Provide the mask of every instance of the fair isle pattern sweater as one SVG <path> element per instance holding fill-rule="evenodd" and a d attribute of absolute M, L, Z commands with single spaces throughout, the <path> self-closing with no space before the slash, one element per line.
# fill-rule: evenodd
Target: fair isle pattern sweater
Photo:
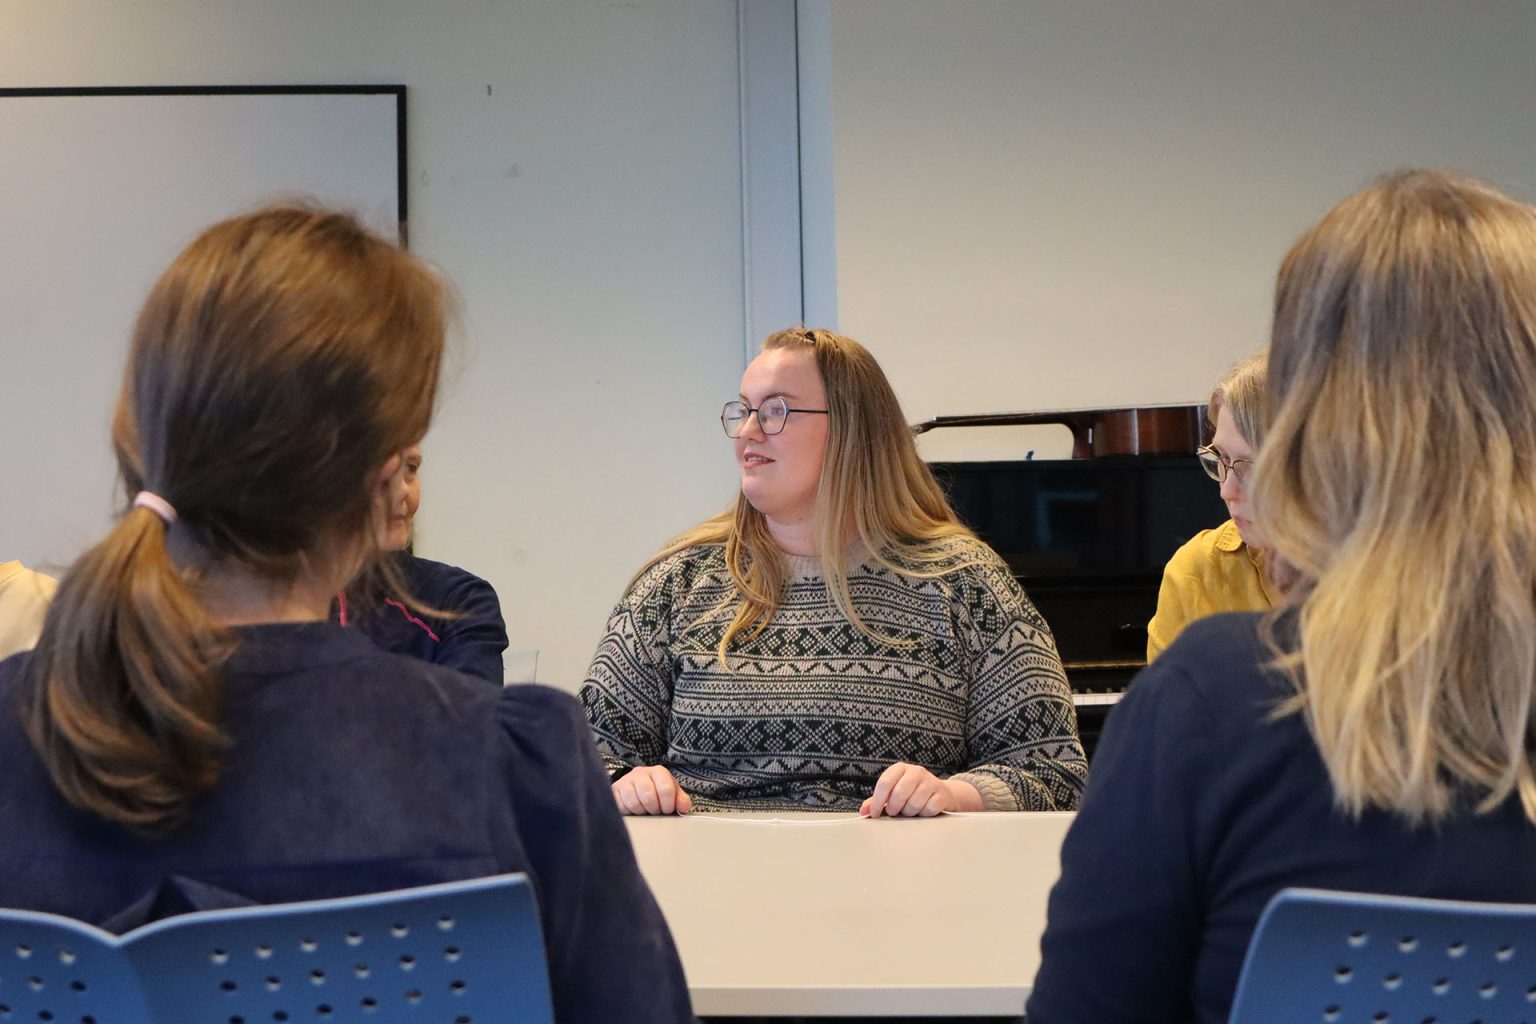
<path fill-rule="evenodd" d="M 1049 629 L 1001 560 L 982 543 L 968 538 L 953 540 L 953 568 L 934 578 L 909 577 L 866 561 L 850 571 L 849 586 L 856 610 L 875 632 L 909 642 L 898 646 L 872 639 L 837 611 L 814 558 L 792 558 L 783 606 L 760 634 L 734 641 L 727 672 L 715 652 L 731 615 L 717 612 L 735 595 L 721 546 L 698 546 L 668 557 L 643 573 L 614 609 L 582 690 L 582 701 L 607 768 L 613 773 L 635 765 L 664 765 L 693 798 L 695 809 L 856 810 L 889 765 L 901 760 L 976 785 L 988 810 L 1074 809 L 1087 774 L 1070 694 Z"/>

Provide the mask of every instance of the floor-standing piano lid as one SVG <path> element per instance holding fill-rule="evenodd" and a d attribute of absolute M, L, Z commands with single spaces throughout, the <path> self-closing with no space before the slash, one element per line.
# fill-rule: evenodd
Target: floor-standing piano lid
<path fill-rule="evenodd" d="M 1073 459 L 1110 455 L 1192 455 L 1205 440 L 1206 408 L 1198 403 L 1104 409 L 1081 409 L 940 416 L 913 426 L 913 434 L 922 434 L 937 428 L 1061 424 L 1071 431 L 1073 438 Z"/>

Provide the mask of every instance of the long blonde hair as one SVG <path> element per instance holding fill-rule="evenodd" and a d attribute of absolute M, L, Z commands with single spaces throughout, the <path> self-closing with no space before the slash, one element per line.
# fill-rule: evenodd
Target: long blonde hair
<path fill-rule="evenodd" d="M 912 576 L 936 576 L 968 563 L 972 557 L 942 542 L 974 535 L 957 519 L 937 481 L 917 453 L 913 437 L 887 378 L 869 351 L 852 339 L 821 328 L 793 328 L 768 336 L 761 348 L 807 351 L 813 355 L 827 394 L 829 432 L 815 500 L 816 555 L 830 595 L 837 609 L 865 634 L 882 642 L 899 644 L 900 640 L 875 633 L 860 617 L 850 595 L 845 555 L 856 540 L 878 565 Z M 739 492 L 733 507 L 674 538 L 640 570 L 640 574 L 676 552 L 695 546 L 721 546 L 738 596 L 725 609 L 732 617 L 716 650 L 723 664 L 734 639 L 759 635 L 777 612 L 783 597 L 787 563 L 770 535 L 765 517 Z"/>
<path fill-rule="evenodd" d="M 146 832 L 166 832 L 182 819 L 192 798 L 216 785 L 228 742 L 221 728 L 223 664 L 233 649 L 233 636 L 201 605 L 192 570 L 172 562 L 168 532 L 214 565 L 233 562 L 275 582 L 292 580 L 342 538 L 372 535 L 371 481 L 390 456 L 424 435 L 433 412 L 443 346 L 446 296 L 437 275 L 397 247 L 370 234 L 349 216 L 314 209 L 274 208 L 217 224 L 191 243 L 156 283 L 137 321 L 112 431 L 120 477 L 129 495 L 144 488 L 164 497 L 180 514 L 171 528 L 145 508 L 129 508 L 109 534 L 79 558 L 63 580 L 24 678 L 24 720 L 30 738 L 59 793 L 75 807 Z"/>
<path fill-rule="evenodd" d="M 1256 468 L 1255 503 L 1271 544 L 1296 573 L 1289 597 L 1299 606 L 1294 639 L 1273 638 L 1298 686 L 1297 700 L 1327 766 L 1339 807 L 1357 816 L 1367 808 L 1386 809 L 1414 822 L 1443 820 L 1470 794 L 1484 813 L 1518 792 L 1526 817 L 1536 823 L 1536 776 L 1533 772 L 1533 685 L 1536 674 L 1536 210 L 1480 182 L 1421 170 L 1388 177 L 1337 205 L 1289 251 L 1279 274 L 1268 378 L 1275 413 Z"/>

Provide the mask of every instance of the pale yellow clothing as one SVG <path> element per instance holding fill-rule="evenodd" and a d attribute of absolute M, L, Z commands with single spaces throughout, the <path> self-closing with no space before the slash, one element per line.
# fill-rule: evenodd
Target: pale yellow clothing
<path fill-rule="evenodd" d="M 1148 625 L 1147 659 L 1149 663 L 1192 621 L 1219 612 L 1268 610 L 1274 603 L 1275 596 L 1265 577 L 1260 560 L 1243 542 L 1234 521 L 1229 520 L 1216 529 L 1202 531 L 1176 551 L 1165 567 L 1155 615 Z"/>
<path fill-rule="evenodd" d="M 0 563 L 0 660 L 14 653 L 30 649 L 36 644 L 47 608 L 59 583 L 53 578 L 26 568 L 19 560 Z"/>

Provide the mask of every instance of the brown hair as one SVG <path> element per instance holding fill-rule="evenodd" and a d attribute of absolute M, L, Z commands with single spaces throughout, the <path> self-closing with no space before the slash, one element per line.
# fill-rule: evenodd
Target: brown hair
<path fill-rule="evenodd" d="M 1340 203 L 1295 245 L 1282 264 L 1276 295 L 1269 382 L 1275 413 L 1255 471 L 1255 504 L 1273 548 L 1293 569 L 1298 636 L 1281 657 L 1298 686 L 1291 709 L 1303 711 L 1328 770 L 1338 804 L 1353 815 L 1377 807 L 1414 821 L 1443 819 L 1471 795 L 1485 812 L 1518 793 L 1527 818 L 1536 823 L 1536 782 L 1531 744 L 1536 672 L 1536 358 L 1536 210 L 1478 181 L 1421 170 L 1391 176 Z"/>
<path fill-rule="evenodd" d="M 270 209 L 219 223 L 190 243 L 155 285 L 136 323 L 112 432 L 121 481 L 128 495 L 146 489 L 165 498 L 179 513 L 170 529 L 150 510 L 129 508 L 109 535 L 82 555 L 64 578 L 25 676 L 24 716 L 29 735 L 61 795 L 78 808 L 145 831 L 163 831 L 177 824 L 191 798 L 216 784 L 227 739 L 220 729 L 223 666 L 234 639 L 203 607 L 196 592 L 199 569 L 234 564 L 278 584 L 292 580 L 346 539 L 370 537 L 372 480 L 388 458 L 424 435 L 432 415 L 444 340 L 445 293 L 435 274 L 397 247 L 370 234 L 348 215 L 297 207 Z M 179 568 L 171 548 L 192 553 Z"/>
<path fill-rule="evenodd" d="M 967 563 L 943 540 L 975 536 L 956 519 L 943 491 L 919 455 L 893 389 L 869 350 L 851 338 L 820 328 L 792 328 L 767 337 L 761 350 L 787 349 L 811 352 L 827 393 L 829 431 L 816 497 L 815 528 L 817 556 L 833 602 L 856 627 L 877 640 L 897 642 L 873 633 L 860 619 L 849 594 L 844 554 L 858 540 L 879 564 L 912 576 L 936 576 Z M 720 545 L 739 597 L 727 610 L 733 616 L 717 651 L 723 664 L 731 641 L 741 634 L 755 635 L 765 629 L 782 602 L 786 565 L 769 532 L 765 517 L 740 493 L 732 508 L 671 540 L 640 572 L 676 552 L 697 545 Z"/>

